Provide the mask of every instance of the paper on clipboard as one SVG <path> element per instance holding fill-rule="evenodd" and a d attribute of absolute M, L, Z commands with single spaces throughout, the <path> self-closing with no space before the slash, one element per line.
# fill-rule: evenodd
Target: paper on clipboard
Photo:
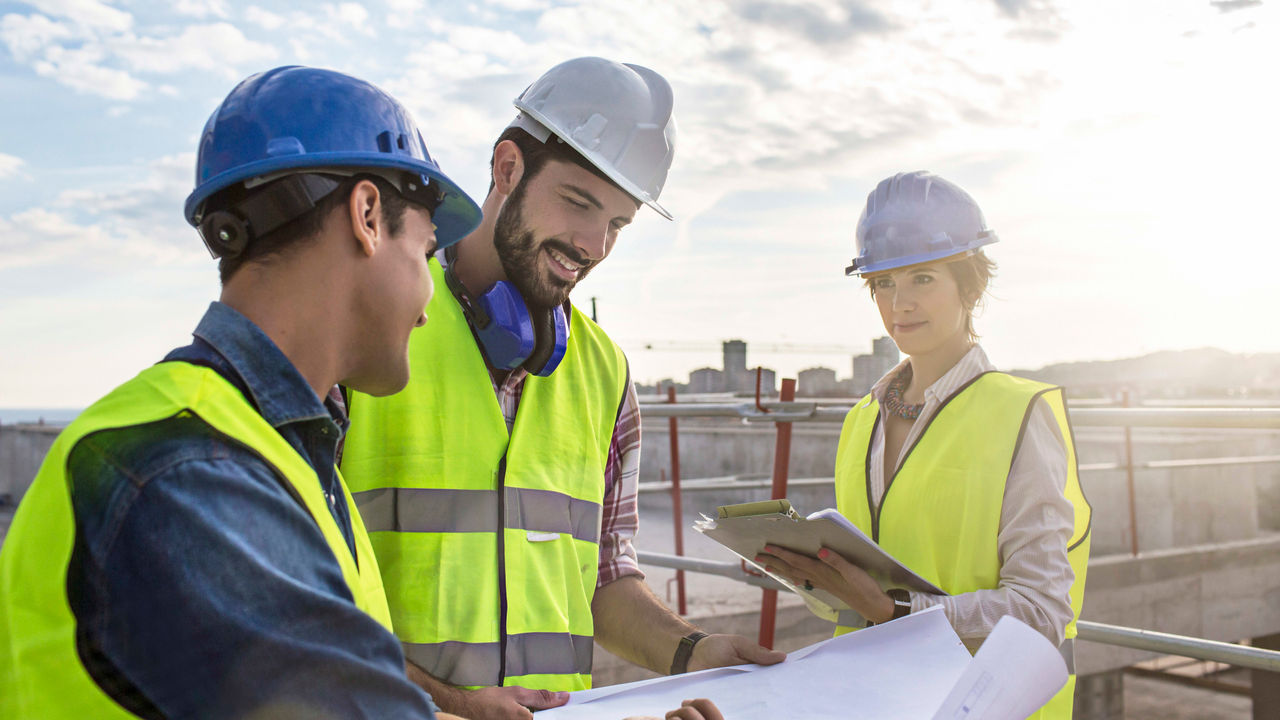
<path fill-rule="evenodd" d="M 941 595 L 945 593 L 892 557 L 835 509 L 824 509 L 802 518 L 792 510 L 788 500 L 724 506 L 716 519 L 705 517 L 693 525 L 696 530 L 725 546 L 758 570 L 769 575 L 797 593 L 815 615 L 834 622 L 839 611 L 850 609 L 847 604 L 823 590 L 808 591 L 775 574 L 768 572 L 753 559 L 769 544 L 813 556 L 823 547 L 830 548 L 864 569 L 886 589 L 898 588 Z"/>

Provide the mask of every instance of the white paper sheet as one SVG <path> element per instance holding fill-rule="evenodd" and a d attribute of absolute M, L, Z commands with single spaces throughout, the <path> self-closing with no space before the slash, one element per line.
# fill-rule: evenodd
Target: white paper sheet
<path fill-rule="evenodd" d="M 1067 668 L 1059 652 L 1048 640 L 1025 624 L 1007 616 L 999 621 L 932 720 L 1015 720 L 1026 717 L 1039 708 L 1064 686 L 1068 678 Z"/>
<path fill-rule="evenodd" d="M 896 621 L 828 640 L 790 654 L 787 661 L 778 665 L 723 668 L 573 693 L 569 705 L 535 714 L 539 720 L 618 719 L 640 714 L 660 717 L 690 697 L 711 697 L 726 717 L 735 720 L 788 717 L 882 720 L 888 718 L 928 720 L 972 660 L 938 606 Z"/>
<path fill-rule="evenodd" d="M 975 658 L 970 656 L 938 606 L 891 622 L 819 643 L 789 654 L 786 662 L 773 666 L 737 666 L 575 692 L 566 706 L 536 713 L 537 720 L 615 720 L 638 715 L 661 717 L 689 697 L 709 697 L 730 720 L 772 720 L 782 717 L 860 720 L 1023 720 L 1066 683 L 1066 668 L 1056 648 L 1037 632 L 1011 617 L 1002 619 Z"/>

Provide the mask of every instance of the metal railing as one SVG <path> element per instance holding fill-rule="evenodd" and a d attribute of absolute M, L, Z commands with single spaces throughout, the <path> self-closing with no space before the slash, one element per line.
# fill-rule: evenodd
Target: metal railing
<path fill-rule="evenodd" d="M 792 423 L 842 423 L 852 406 L 794 401 L 795 380 L 784 380 L 781 401 L 762 402 L 758 390 L 754 403 L 677 403 L 674 388 L 668 388 L 667 403 L 641 403 L 642 419 L 668 418 L 673 465 L 670 482 L 641 484 L 640 492 L 670 491 L 674 508 L 680 508 L 682 491 L 678 462 L 678 418 L 736 418 L 748 423 L 774 423 L 776 428 L 775 460 L 771 479 L 732 479 L 727 482 L 699 482 L 695 489 L 754 488 L 770 487 L 774 500 L 786 496 Z M 1076 427 L 1113 427 L 1125 429 L 1124 462 L 1080 465 L 1080 472 L 1124 470 L 1128 473 L 1132 552 L 1138 554 L 1133 472 L 1139 470 L 1280 463 L 1280 455 L 1133 462 L 1130 428 L 1245 429 L 1280 430 L 1280 408 L 1180 408 L 1084 407 L 1069 409 L 1070 421 Z M 1280 671 L 1280 652 L 1234 644 L 1078 620 L 1079 640 L 1217 661 L 1257 670 Z M 759 643 L 772 648 L 778 590 L 790 591 L 770 578 L 748 571 L 745 564 L 684 557 L 680 515 L 676 515 L 677 556 L 640 551 L 640 562 L 676 569 L 680 614 L 686 613 L 684 571 L 714 574 L 763 588 Z M 832 478 L 808 478 L 794 482 L 795 486 L 832 483 Z"/>
<path fill-rule="evenodd" d="M 1220 429 L 1257 429 L 1280 430 L 1280 408 L 1160 408 L 1087 407 L 1068 409 L 1072 425 L 1079 427 L 1116 427 Z M 752 403 L 640 403 L 642 418 L 739 418 L 749 423 L 764 422 L 795 422 L 842 423 L 853 404 L 832 405 L 804 402 L 762 401 L 759 407 Z"/>
<path fill-rule="evenodd" d="M 1280 651 L 1268 650 L 1237 644 L 1079 620 L 1077 624 L 1078 640 L 1225 663 L 1239 667 L 1275 672 L 1280 672 Z M 637 554 L 641 563 L 663 567 L 726 577 L 747 584 L 777 591 L 792 592 L 789 588 L 767 576 L 758 576 L 744 571 L 740 563 L 727 562 L 642 551 Z"/>

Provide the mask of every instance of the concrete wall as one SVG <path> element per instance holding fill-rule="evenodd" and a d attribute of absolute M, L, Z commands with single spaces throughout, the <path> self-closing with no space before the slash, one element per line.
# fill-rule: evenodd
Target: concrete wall
<path fill-rule="evenodd" d="M 1280 531 L 1280 464 L 1266 464 L 1134 471 L 1139 548 L 1142 552 L 1255 538 L 1270 531 Z M 679 428 L 682 479 L 728 476 L 770 477 L 775 449 L 774 426 L 682 421 Z M 1280 454 L 1280 433 L 1255 431 L 1139 430 L 1133 432 L 1134 462 Z M 1132 533 L 1125 471 L 1084 471 L 1081 482 L 1093 509 L 1093 555 L 1130 553 Z M 832 426 L 793 425 L 790 478 L 832 477 L 839 427 Z M 1077 432 L 1078 455 L 1081 465 L 1123 462 L 1124 455 L 1123 433 L 1119 430 L 1089 428 Z M 665 422 L 645 423 L 641 481 L 655 481 L 670 468 L 669 436 Z M 805 504 L 802 509 L 822 508 Z"/>
<path fill-rule="evenodd" d="M 1228 642 L 1274 634 L 1280 627 L 1280 535 L 1269 535 L 1237 542 L 1145 553 L 1137 557 L 1116 556 L 1096 558 L 1089 565 L 1082 619 L 1103 623 Z M 1089 642 L 1077 644 L 1077 666 L 1081 675 L 1104 672 L 1154 657 L 1158 654 Z"/>
<path fill-rule="evenodd" d="M 44 458 L 61 428 L 35 425 L 0 425 L 0 500 L 7 498 L 7 503 L 15 505 L 29 486 Z"/>

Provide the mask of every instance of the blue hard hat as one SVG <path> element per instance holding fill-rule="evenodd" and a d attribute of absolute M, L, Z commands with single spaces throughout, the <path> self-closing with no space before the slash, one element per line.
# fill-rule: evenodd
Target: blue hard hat
<path fill-rule="evenodd" d="M 897 174 L 880 182 L 869 195 L 856 229 L 856 256 L 845 275 L 861 275 L 933 261 L 971 252 L 981 247 L 998 241 L 995 232 L 989 229 L 979 207 L 972 197 L 957 185 L 924 170 Z"/>
<path fill-rule="evenodd" d="M 216 193 L 246 181 L 293 171 L 358 170 L 377 172 L 403 172 L 419 176 L 423 184 L 434 180 L 445 195 L 432 216 L 440 249 L 462 239 L 481 222 L 481 212 L 477 204 L 442 172 L 430 155 L 419 130 L 406 109 L 386 92 L 363 80 L 330 70 L 288 65 L 251 76 L 236 86 L 207 120 L 199 145 L 194 189 L 185 202 L 186 221 L 199 228 L 206 201 Z"/>

